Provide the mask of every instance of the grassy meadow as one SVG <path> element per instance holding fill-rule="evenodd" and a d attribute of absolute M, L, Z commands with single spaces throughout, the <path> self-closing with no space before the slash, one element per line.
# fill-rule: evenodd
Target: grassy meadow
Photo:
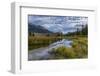
<path fill-rule="evenodd" d="M 51 59 L 63 59 L 68 58 L 66 59 L 71 58 L 69 59 L 73 58 L 71 59 L 76 58 L 87 58 L 88 56 L 88 41 L 87 36 L 67 36 L 59 37 L 61 36 L 55 37 L 57 36 L 54 37 L 50 36 L 52 37 L 44 36 L 29 36 L 28 40 L 28 44 L 29 48 L 28 48 L 30 52 L 32 49 L 42 48 L 40 47 L 46 47 L 52 43 L 62 39 L 69 39 L 73 41 L 72 45 L 71 43 L 72 47 L 69 47 L 61 46 L 57 48 L 53 48 L 52 51 L 49 52 L 51 55 L 52 56 Z"/>
<path fill-rule="evenodd" d="M 52 57 L 57 59 L 61 59 L 68 58 L 66 59 L 71 58 L 69 59 L 73 58 L 71 59 L 76 58 L 87 58 L 88 56 L 88 48 L 87 41 L 88 43 L 87 38 L 88 37 L 75 37 L 77 38 L 72 38 L 73 44 L 72 42 L 72 47 L 71 48 L 63 46 L 59 47 L 55 49 L 55 48 L 50 52 L 48 53 L 52 54 Z"/>
<path fill-rule="evenodd" d="M 39 48 L 48 46 L 49 45 L 52 43 L 62 39 L 61 37 L 55 37 L 57 36 L 54 37 L 50 36 L 52 37 L 44 36 L 29 36 L 28 39 L 28 47 L 29 45 L 28 49 L 30 52 L 30 50 Z"/>

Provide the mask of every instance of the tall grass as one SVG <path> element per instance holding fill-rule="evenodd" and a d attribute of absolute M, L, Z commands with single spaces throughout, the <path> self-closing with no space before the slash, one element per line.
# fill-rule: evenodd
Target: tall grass
<path fill-rule="evenodd" d="M 28 39 L 28 48 L 29 50 L 34 49 L 40 48 L 41 47 L 45 47 L 49 45 L 54 42 L 59 41 L 57 40 L 61 40 L 61 37 L 54 37 L 40 36 L 29 36 Z"/>
<path fill-rule="evenodd" d="M 62 58 L 71 58 L 69 59 L 74 58 L 87 58 L 88 54 L 88 50 L 87 39 L 86 37 L 82 38 L 84 37 L 81 38 L 82 37 L 77 38 L 76 39 L 74 38 L 73 40 L 72 47 L 71 48 L 69 47 L 62 46 L 55 49 L 56 48 L 52 49 L 53 50 L 49 53 L 55 57 L 53 58 L 59 58 L 57 59 Z"/>
<path fill-rule="evenodd" d="M 54 49 L 49 53 L 52 54 L 54 57 L 55 59 L 55 57 L 59 59 L 62 58 L 74 58 L 75 56 L 75 52 L 74 54 L 73 48 L 66 48 L 65 46 L 61 46 L 61 47 L 56 48 L 58 49 Z"/>

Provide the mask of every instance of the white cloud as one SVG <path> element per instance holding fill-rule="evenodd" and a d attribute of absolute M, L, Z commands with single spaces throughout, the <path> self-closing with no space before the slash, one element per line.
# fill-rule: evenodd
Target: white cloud
<path fill-rule="evenodd" d="M 76 31 L 72 28 L 75 28 L 75 25 L 78 24 L 84 24 L 84 25 L 88 23 L 88 18 L 87 17 L 73 16 L 44 16 L 32 15 L 28 17 L 29 24 L 30 23 L 37 25 L 40 25 L 46 28 L 51 31 L 56 32 L 60 32 L 67 33 L 69 31 Z"/>

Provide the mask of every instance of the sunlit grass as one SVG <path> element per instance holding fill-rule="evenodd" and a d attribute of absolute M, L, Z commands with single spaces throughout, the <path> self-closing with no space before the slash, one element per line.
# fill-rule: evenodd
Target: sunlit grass
<path fill-rule="evenodd" d="M 60 46 L 62 47 L 58 47 L 57 49 L 53 49 L 50 53 L 54 56 L 55 59 L 55 57 L 59 59 L 62 58 L 75 58 L 75 54 L 73 50 L 73 48 L 67 48 L 64 46 Z"/>
<path fill-rule="evenodd" d="M 53 37 L 39 36 L 41 37 L 37 36 L 36 37 L 34 36 L 29 36 L 28 41 L 28 47 L 29 51 L 33 49 L 41 48 L 42 47 L 46 47 L 52 43 L 62 39 L 62 38 L 67 39 L 69 39 L 73 41 L 72 45 L 71 43 L 72 47 L 69 47 L 61 46 L 57 48 L 53 48 L 51 52 L 48 52 L 53 56 L 51 58 L 57 59 L 70 58 L 87 58 L 88 56 L 88 40 L 86 36 L 82 37 L 77 36 L 73 37 L 75 36 L 71 37 L 73 36 L 66 37 L 68 36 L 64 37 L 60 38 L 62 37 Z"/>
<path fill-rule="evenodd" d="M 55 49 L 52 49 L 52 51 L 50 53 L 55 56 L 55 57 L 59 59 L 60 58 L 87 58 L 88 56 L 88 51 L 87 38 L 85 37 L 77 37 L 75 40 L 75 38 L 71 40 L 73 41 L 72 46 L 71 48 L 63 46 L 59 47 Z"/>
<path fill-rule="evenodd" d="M 61 37 L 53 37 L 39 36 L 29 36 L 28 39 L 28 50 L 37 49 L 38 48 L 45 47 L 49 45 L 54 42 L 59 41 L 57 40 L 61 40 Z"/>

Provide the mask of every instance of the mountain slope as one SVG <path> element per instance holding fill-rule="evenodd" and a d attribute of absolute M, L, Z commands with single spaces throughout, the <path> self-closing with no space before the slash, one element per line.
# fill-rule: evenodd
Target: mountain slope
<path fill-rule="evenodd" d="M 42 33 L 54 33 L 50 31 L 43 27 L 39 25 L 30 24 L 29 22 L 28 26 L 28 30 L 29 32 Z"/>

